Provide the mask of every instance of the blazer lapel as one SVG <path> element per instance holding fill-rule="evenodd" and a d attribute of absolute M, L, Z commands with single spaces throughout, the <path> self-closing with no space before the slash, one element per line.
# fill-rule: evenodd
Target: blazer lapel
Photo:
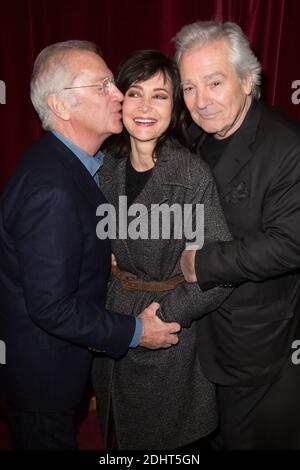
<path fill-rule="evenodd" d="M 214 175 L 218 184 L 219 191 L 221 196 L 222 196 L 226 193 L 231 182 L 244 166 L 252 157 L 252 153 L 247 145 L 240 135 L 236 135 L 230 143 L 226 149 L 224 153 L 220 159 L 214 170 Z"/>
<path fill-rule="evenodd" d="M 64 166 L 66 170 L 77 184 L 78 188 L 82 193 L 94 206 L 98 205 L 104 201 L 103 196 L 97 185 L 88 171 L 80 161 L 73 153 L 73 152 L 51 133 L 49 133 L 49 137 L 55 147 L 56 151 L 54 154 Z"/>
<path fill-rule="evenodd" d="M 261 110 L 258 102 L 254 100 L 242 125 L 236 132 L 221 158 L 220 159 L 214 170 L 214 175 L 216 179 L 221 197 L 227 192 L 231 182 L 248 162 L 252 157 L 252 145 L 255 140 L 261 114 Z"/>

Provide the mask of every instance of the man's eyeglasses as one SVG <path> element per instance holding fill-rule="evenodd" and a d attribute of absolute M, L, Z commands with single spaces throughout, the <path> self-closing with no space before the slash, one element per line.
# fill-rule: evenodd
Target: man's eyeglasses
<path fill-rule="evenodd" d="M 97 88 L 99 92 L 105 94 L 103 95 L 107 95 L 110 92 L 112 85 L 115 85 L 115 81 L 113 77 L 107 77 L 97 84 L 89 85 L 76 86 L 68 87 L 63 88 L 63 90 L 67 90 L 83 88 L 93 88 L 91 87 Z"/>

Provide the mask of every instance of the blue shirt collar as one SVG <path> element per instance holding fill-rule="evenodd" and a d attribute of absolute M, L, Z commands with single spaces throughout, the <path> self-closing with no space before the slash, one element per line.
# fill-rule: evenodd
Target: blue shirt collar
<path fill-rule="evenodd" d="M 97 173 L 97 172 L 102 165 L 104 156 L 100 150 L 93 156 L 90 155 L 82 149 L 73 143 L 61 134 L 55 130 L 51 130 L 51 132 L 71 150 L 81 162 L 85 167 L 93 178 Z"/>

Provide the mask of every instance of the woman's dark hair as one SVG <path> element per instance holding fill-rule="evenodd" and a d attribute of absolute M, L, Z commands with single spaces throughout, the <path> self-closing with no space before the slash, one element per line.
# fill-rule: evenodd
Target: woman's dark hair
<path fill-rule="evenodd" d="M 180 77 L 177 65 L 174 61 L 157 50 L 140 50 L 133 53 L 120 65 L 116 81 L 117 86 L 124 95 L 133 83 L 141 81 L 146 81 L 158 73 L 162 73 L 165 80 L 170 80 L 173 88 L 173 105 L 171 119 L 169 126 L 163 135 L 159 137 L 154 150 L 155 157 L 159 157 L 159 149 L 167 138 L 173 137 L 180 141 L 183 145 L 187 145 L 186 113 L 182 95 Z M 127 157 L 130 153 L 130 139 L 127 130 L 124 128 L 121 134 L 115 135 L 110 138 L 105 146 L 117 157 Z"/>

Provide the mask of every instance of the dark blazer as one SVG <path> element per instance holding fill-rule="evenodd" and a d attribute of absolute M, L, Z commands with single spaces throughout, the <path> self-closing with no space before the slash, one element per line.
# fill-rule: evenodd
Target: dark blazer
<path fill-rule="evenodd" d="M 173 449 L 194 441 L 214 430 L 217 422 L 214 388 L 204 376 L 197 356 L 195 320 L 219 306 L 232 290 L 218 287 L 203 294 L 197 284 L 182 283 L 173 290 L 166 292 L 151 292 L 125 289 L 117 278 L 112 276 L 109 284 L 107 307 L 128 314 L 137 313 L 155 300 L 160 303 L 160 316 L 167 321 L 178 321 L 183 327 L 178 344 L 172 348 L 150 352 L 143 348 L 131 349 L 126 356 L 116 361 L 103 357 L 96 358 L 93 367 L 94 388 L 97 398 L 97 407 L 105 442 L 107 435 L 109 405 L 113 407 L 114 420 L 117 431 L 119 449 Z M 207 165 L 176 142 L 168 141 L 160 150 L 158 159 L 145 186 L 134 202 L 143 204 L 149 211 L 142 210 L 139 220 L 146 221 L 156 205 L 191 204 L 204 204 L 205 242 L 231 239 L 220 204 L 215 183 Z M 147 280 L 166 280 L 180 273 L 179 259 L 186 242 L 185 237 L 174 238 L 174 221 L 172 218 L 169 238 L 164 238 L 160 235 L 158 239 L 112 239 L 112 247 L 120 268 Z M 100 173 L 101 188 L 106 197 L 118 210 L 119 196 L 125 194 L 126 158 L 117 158 L 107 155 Z"/>
<path fill-rule="evenodd" d="M 274 379 L 287 359 L 295 334 L 299 312 L 300 278 L 299 274 L 300 258 L 300 126 L 266 105 L 256 101 L 252 105 L 242 125 L 235 133 L 214 170 L 226 219 L 235 239 L 227 244 L 216 242 L 206 246 L 197 253 L 196 262 L 197 277 L 201 288 L 206 289 L 228 281 L 238 286 L 222 307 L 199 323 L 199 349 L 207 377 L 220 384 L 264 384 Z M 198 139 L 197 150 L 200 154 L 204 135 Z"/>
<path fill-rule="evenodd" d="M 89 173 L 75 155 L 51 133 L 47 133 L 27 151 L 14 172 L 2 196 L 0 211 L 0 338 L 6 342 L 7 364 L 0 367 L 2 393 L 19 408 L 37 411 L 52 411 L 75 406 L 80 399 L 86 383 L 92 357 L 87 347 L 104 350 L 115 358 L 125 353 L 134 332 L 135 322 L 133 318 L 109 312 L 104 307 L 107 281 L 110 269 L 110 245 L 108 240 L 99 240 L 96 236 L 96 209 L 105 199 Z"/>

